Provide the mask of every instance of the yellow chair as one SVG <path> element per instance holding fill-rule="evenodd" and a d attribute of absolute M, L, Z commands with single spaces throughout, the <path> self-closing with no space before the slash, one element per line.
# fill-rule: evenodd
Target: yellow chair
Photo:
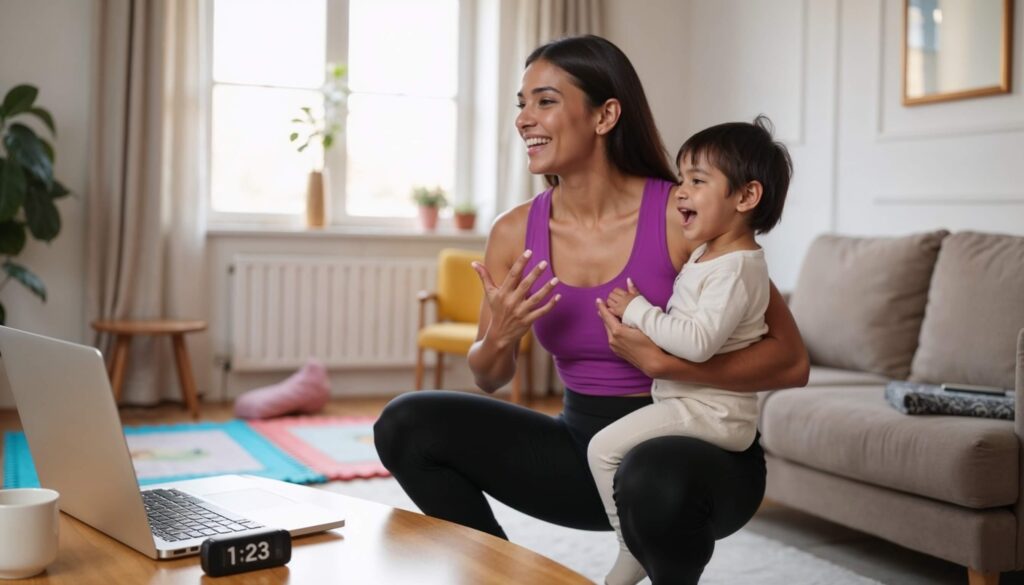
<path fill-rule="evenodd" d="M 435 388 L 442 388 L 443 359 L 444 353 L 466 355 L 476 338 L 480 308 L 483 301 L 483 288 L 476 272 L 472 269 L 471 262 L 483 262 L 483 253 L 475 251 L 454 249 L 443 249 L 439 256 L 436 292 L 423 290 L 418 293 L 419 307 L 419 330 L 417 340 L 417 359 L 415 377 L 415 386 L 418 391 L 423 388 L 424 354 L 427 349 L 437 352 L 434 382 Z M 532 375 L 530 365 L 532 338 L 532 333 L 528 333 L 521 342 L 512 389 L 512 402 L 523 403 L 521 392 L 520 370 L 525 370 L 525 399 L 529 400 L 532 389 Z M 437 323 L 426 325 L 426 307 L 428 302 L 436 302 Z"/>

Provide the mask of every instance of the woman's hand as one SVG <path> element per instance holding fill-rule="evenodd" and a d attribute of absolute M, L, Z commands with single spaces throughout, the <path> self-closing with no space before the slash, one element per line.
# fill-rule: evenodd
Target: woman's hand
<path fill-rule="evenodd" d="M 541 261 L 522 279 L 522 272 L 531 254 L 527 250 L 513 264 L 500 286 L 495 285 L 486 267 L 481 262 L 474 262 L 472 266 L 479 276 L 483 285 L 487 304 L 490 311 L 490 321 L 488 325 L 487 336 L 500 346 L 505 347 L 515 344 L 523 337 L 537 319 L 551 311 L 562 296 L 558 294 L 553 296 L 545 303 L 541 304 L 542 300 L 549 295 L 558 282 L 557 278 L 552 278 L 534 294 L 529 294 L 530 289 L 547 266 L 547 261 Z"/>
<path fill-rule="evenodd" d="M 609 345 L 615 354 L 624 359 L 640 370 L 649 377 L 657 379 L 659 372 L 659 367 L 666 355 L 651 339 L 638 329 L 624 325 L 608 308 L 603 300 L 597 299 L 597 309 L 606 330 Z"/>

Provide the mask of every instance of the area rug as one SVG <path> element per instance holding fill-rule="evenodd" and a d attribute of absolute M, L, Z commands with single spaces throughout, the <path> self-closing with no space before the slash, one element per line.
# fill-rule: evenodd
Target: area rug
<path fill-rule="evenodd" d="M 235 420 L 224 423 L 190 423 L 170 425 L 151 425 L 125 428 L 126 439 L 140 485 L 182 480 L 231 473 L 244 473 L 297 483 L 318 483 L 326 481 L 326 477 L 298 461 L 277 447 L 242 421 Z M 25 435 L 19 431 L 4 433 L 4 458 L 3 488 L 37 487 L 39 483 Z"/>
<path fill-rule="evenodd" d="M 701 585 L 882 585 L 877 581 L 865 577 L 818 557 L 744 529 L 718 542 L 712 559 L 701 579 Z M 489 498 L 497 519 L 513 542 L 561 563 L 597 583 L 603 583 L 603 577 L 613 562 L 617 546 L 612 532 L 591 532 L 560 527 L 534 519 Z M 327 484 L 325 489 L 413 511 L 419 511 L 393 478 Z M 345 529 L 358 529 L 353 525 Z"/>
<path fill-rule="evenodd" d="M 301 416 L 249 422 L 254 429 L 298 460 L 331 480 L 350 480 L 356 478 L 384 477 L 390 474 L 380 462 L 374 446 L 372 425 L 375 419 L 366 417 L 317 416 Z"/>

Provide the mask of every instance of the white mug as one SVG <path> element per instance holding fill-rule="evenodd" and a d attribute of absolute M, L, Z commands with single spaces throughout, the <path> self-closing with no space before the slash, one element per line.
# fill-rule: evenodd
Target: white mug
<path fill-rule="evenodd" d="M 0 579 L 16 579 L 30 577 L 41 572 L 56 559 L 58 550 L 59 512 L 58 507 L 59 493 L 53 490 L 38 488 L 0 490 Z"/>

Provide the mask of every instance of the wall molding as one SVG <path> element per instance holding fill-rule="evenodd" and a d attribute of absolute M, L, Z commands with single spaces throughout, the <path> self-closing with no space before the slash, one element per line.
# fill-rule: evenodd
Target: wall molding
<path fill-rule="evenodd" d="M 830 174 L 831 202 L 829 218 L 829 230 L 834 233 L 838 230 L 839 222 L 840 190 L 839 172 L 840 166 L 841 101 L 841 75 L 843 30 L 842 23 L 842 16 L 843 4 L 842 0 L 835 0 L 834 31 L 834 57 L 832 86 L 833 96 L 832 131 L 832 157 Z"/>
<path fill-rule="evenodd" d="M 1008 196 L 987 194 L 980 197 L 975 194 L 949 194 L 941 196 L 924 195 L 920 196 L 877 196 L 872 198 L 873 204 L 881 206 L 1017 206 L 1024 205 L 1024 193 Z"/>
<path fill-rule="evenodd" d="M 797 148 L 806 146 L 807 122 L 806 114 L 808 99 L 807 95 L 809 91 L 808 76 L 808 54 L 810 27 L 809 22 L 810 0 L 802 0 L 800 11 L 800 37 L 798 50 L 799 60 L 799 69 L 798 76 L 800 87 L 797 106 L 798 110 L 797 121 L 798 127 L 793 137 L 776 137 L 785 143 L 788 148 Z"/>
<path fill-rule="evenodd" d="M 783 142 L 788 148 L 793 149 L 807 146 L 807 108 L 809 88 L 808 80 L 809 74 L 808 56 L 809 52 L 810 20 L 809 13 L 812 0 L 800 0 L 798 12 L 799 24 L 795 27 L 799 32 L 798 45 L 793 55 L 797 64 L 797 82 L 799 86 L 796 92 L 796 106 L 795 127 L 791 133 L 785 128 L 776 125 L 775 139 Z M 700 108 L 691 101 L 686 105 L 687 111 L 688 125 L 692 127 L 694 123 L 694 118 L 701 118 L 696 113 Z M 692 16 L 688 21 L 690 26 L 695 26 Z M 691 50 L 691 55 L 696 53 Z M 686 6 L 692 6 L 688 2 Z"/>
<path fill-rule="evenodd" d="M 953 138 L 969 136 L 1024 132 L 1024 119 L 1006 124 L 993 123 L 948 128 L 936 128 L 907 131 L 908 130 L 898 131 L 889 130 L 880 132 L 876 136 L 876 142 L 893 142 Z"/>
<path fill-rule="evenodd" d="M 808 102 L 807 94 L 809 90 L 808 77 L 808 69 L 809 23 L 810 0 L 803 0 L 801 10 L 801 35 L 799 51 L 800 55 L 800 70 L 799 74 L 800 86 L 798 109 L 799 108 L 797 137 L 791 146 L 798 147 L 806 145 L 807 121 L 806 107 Z"/>
<path fill-rule="evenodd" d="M 875 105 L 876 135 L 876 139 L 885 133 L 884 122 L 885 96 L 886 85 L 885 74 L 885 63 L 888 44 L 886 40 L 886 1 L 878 0 L 877 5 L 878 12 L 877 25 L 877 34 L 879 51 L 875 78 L 877 82 L 877 87 Z"/>

